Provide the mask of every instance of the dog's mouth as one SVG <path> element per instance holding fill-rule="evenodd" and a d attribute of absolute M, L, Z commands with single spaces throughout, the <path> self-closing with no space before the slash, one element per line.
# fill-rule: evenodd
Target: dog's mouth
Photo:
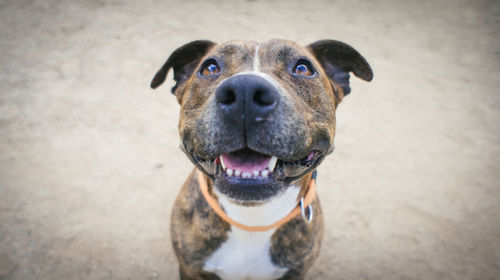
<path fill-rule="evenodd" d="M 290 161 L 282 160 L 275 156 L 261 153 L 247 147 L 231 152 L 222 154 L 214 159 L 206 160 L 196 157 L 194 157 L 196 164 L 209 176 L 214 179 L 217 190 L 232 199 L 245 202 L 261 202 L 281 192 L 286 186 L 310 171 L 317 166 L 322 158 L 322 153 L 314 149 L 304 157 L 297 160 Z"/>
<path fill-rule="evenodd" d="M 252 180 L 280 179 L 281 180 L 292 175 L 296 176 L 301 173 L 301 169 L 306 169 L 312 166 L 320 156 L 320 152 L 316 151 L 312 151 L 305 157 L 299 160 L 293 161 L 286 161 L 278 159 L 277 157 L 264 154 L 254 151 L 248 148 L 244 148 L 230 153 L 222 154 L 214 160 L 214 163 L 220 167 L 220 172 L 219 176 L 230 178 Z"/>
<path fill-rule="evenodd" d="M 246 179 L 261 180 L 268 179 L 273 176 L 277 162 L 277 157 L 263 154 L 253 151 L 247 148 L 236 151 L 220 155 L 215 161 L 221 168 L 222 176 Z"/>

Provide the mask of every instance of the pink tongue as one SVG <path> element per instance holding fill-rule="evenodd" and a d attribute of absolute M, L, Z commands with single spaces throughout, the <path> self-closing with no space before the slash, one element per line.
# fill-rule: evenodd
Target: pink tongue
<path fill-rule="evenodd" d="M 239 170 L 243 172 L 247 172 L 250 173 L 254 171 L 258 171 L 265 170 L 271 158 L 270 156 L 265 155 L 254 152 L 237 152 L 235 153 L 227 154 L 223 154 L 222 158 L 226 167 L 233 170 Z"/>

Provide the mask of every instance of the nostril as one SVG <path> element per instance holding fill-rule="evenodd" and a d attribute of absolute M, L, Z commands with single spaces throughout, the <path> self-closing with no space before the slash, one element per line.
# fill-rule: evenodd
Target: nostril
<path fill-rule="evenodd" d="M 224 92 L 224 94 L 220 95 L 219 94 L 218 102 L 224 105 L 229 105 L 233 104 L 236 100 L 236 95 L 234 91 L 230 89 Z"/>
<path fill-rule="evenodd" d="M 260 106 L 268 106 L 272 105 L 275 101 L 275 98 L 270 94 L 267 91 L 257 90 L 254 92 L 253 101 Z"/>

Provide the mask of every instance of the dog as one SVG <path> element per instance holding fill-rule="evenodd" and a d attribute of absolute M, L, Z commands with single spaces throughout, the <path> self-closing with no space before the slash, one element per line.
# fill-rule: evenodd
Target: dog
<path fill-rule="evenodd" d="M 171 240 L 178 260 L 181 279 L 302 279 L 318 255 L 323 233 L 323 219 L 319 200 L 315 192 L 315 170 L 325 157 L 333 151 L 336 121 L 335 110 L 344 97 L 351 92 L 349 83 L 350 73 L 365 81 L 372 81 L 373 73 L 365 58 L 349 45 L 336 40 L 321 40 L 304 47 L 292 41 L 273 40 L 263 43 L 247 41 L 231 41 L 220 44 L 204 40 L 198 40 L 183 45 L 171 54 L 150 83 L 153 90 L 164 82 L 169 71 L 173 69 L 175 84 L 172 91 L 181 106 L 179 124 L 181 148 L 196 167 L 185 182 L 174 204 L 171 219 Z"/>

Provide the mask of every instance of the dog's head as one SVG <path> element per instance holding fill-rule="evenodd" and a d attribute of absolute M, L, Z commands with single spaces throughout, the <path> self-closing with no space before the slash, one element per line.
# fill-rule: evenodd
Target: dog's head
<path fill-rule="evenodd" d="M 171 89 L 181 106 L 179 129 L 183 150 L 199 169 L 215 180 L 215 186 L 221 193 L 238 202 L 262 202 L 282 192 L 289 185 L 310 172 L 332 151 L 335 132 L 335 109 L 345 95 L 350 93 L 349 72 L 368 82 L 373 78 L 372 70 L 366 61 L 355 49 L 339 41 L 324 40 L 302 47 L 293 42 L 282 40 L 272 40 L 265 43 L 235 41 L 219 44 L 208 41 L 194 41 L 175 50 L 154 77 L 150 87 L 155 88 L 162 84 L 171 67 L 174 71 L 175 86 Z"/>

